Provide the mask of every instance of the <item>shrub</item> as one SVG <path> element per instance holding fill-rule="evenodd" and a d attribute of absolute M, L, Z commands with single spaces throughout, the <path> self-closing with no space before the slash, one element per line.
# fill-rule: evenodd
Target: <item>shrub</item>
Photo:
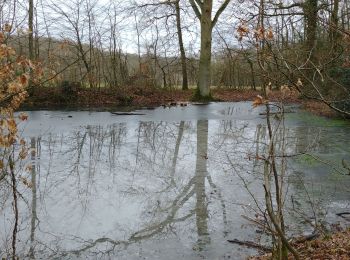
<path fill-rule="evenodd" d="M 63 97 L 65 100 L 69 100 L 77 98 L 78 94 L 81 89 L 81 83 L 79 82 L 74 82 L 66 81 L 67 80 L 63 81 L 59 84 L 60 93 Z"/>

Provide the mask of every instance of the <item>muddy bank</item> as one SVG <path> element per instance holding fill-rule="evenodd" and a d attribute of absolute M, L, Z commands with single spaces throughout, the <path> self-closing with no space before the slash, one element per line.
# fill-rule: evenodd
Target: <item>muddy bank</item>
<path fill-rule="evenodd" d="M 304 109 L 316 115 L 332 118 L 341 118 L 341 115 L 337 113 L 337 112 L 333 110 L 325 104 L 321 102 L 313 100 L 304 100 L 302 103 Z"/>
<path fill-rule="evenodd" d="M 73 92 L 64 93 L 58 88 L 42 87 L 34 90 L 32 94 L 22 106 L 21 110 L 56 109 L 86 109 L 100 111 L 112 110 L 125 111 L 130 111 L 140 108 L 154 108 L 160 106 L 173 106 L 185 102 L 191 102 L 194 95 L 194 90 L 166 90 L 148 87 L 121 87 L 117 89 L 85 89 Z M 273 91 L 268 95 L 271 101 L 297 104 L 301 104 L 304 109 L 316 115 L 331 117 L 338 117 L 340 116 L 326 105 L 318 101 L 301 99 L 298 94 L 293 93 L 286 95 L 278 91 Z M 261 91 L 249 90 L 237 90 L 224 88 L 212 89 L 212 95 L 215 101 L 228 102 L 251 101 L 257 96 L 261 94 Z"/>
<path fill-rule="evenodd" d="M 49 108 L 62 107 L 66 106 L 69 107 L 112 107 L 123 106 L 146 107 L 154 107 L 173 102 L 188 102 L 192 100 L 194 95 L 194 90 L 167 90 L 148 87 L 122 87 L 115 89 L 84 89 L 73 91 L 64 91 L 58 88 L 42 87 L 34 90 L 30 97 L 29 96 L 24 105 L 26 107 L 38 108 L 42 107 Z M 238 90 L 217 88 L 212 91 L 212 95 L 215 101 L 233 102 L 253 100 L 257 95 L 261 94 L 260 91 L 248 90 Z M 280 91 L 275 91 L 270 94 L 271 101 L 284 101 L 288 103 L 300 103 L 297 95 L 282 95 Z"/>
<path fill-rule="evenodd" d="M 179 100 L 183 101 L 190 100 L 193 91 L 169 90 L 161 90 L 149 87 L 141 88 L 124 87 L 116 89 L 105 88 L 97 89 L 83 89 L 75 91 L 62 91 L 60 88 L 42 87 L 34 90 L 30 97 L 29 96 L 23 106 L 24 108 L 35 109 L 52 109 L 68 107 L 69 108 L 92 108 L 105 110 L 106 108 L 125 107 L 155 107 L 167 102 L 174 100 L 178 101 Z"/>

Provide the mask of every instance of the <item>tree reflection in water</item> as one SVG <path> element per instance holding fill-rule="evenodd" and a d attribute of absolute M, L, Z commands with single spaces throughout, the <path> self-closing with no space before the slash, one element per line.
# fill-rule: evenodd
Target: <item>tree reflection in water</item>
<path fill-rule="evenodd" d="M 198 239 L 198 246 L 200 251 L 206 244 L 210 243 L 210 239 L 208 229 L 208 225 L 207 221 L 208 217 L 208 213 L 206 196 L 205 187 L 205 181 L 208 176 L 207 166 L 208 152 L 208 121 L 199 120 L 197 123 L 197 151 L 196 162 L 195 183 L 196 205 L 196 220 Z"/>
<path fill-rule="evenodd" d="M 85 125 L 65 131 L 48 133 L 27 139 L 34 151 L 28 161 L 33 166 L 26 178 L 32 182 L 31 188 L 20 186 L 21 201 L 20 205 L 21 213 L 18 249 L 20 258 L 117 258 L 140 258 L 155 255 L 163 257 L 170 252 L 172 258 L 219 258 L 233 247 L 224 242 L 230 238 L 253 239 L 256 235 L 254 228 L 242 230 L 242 225 L 247 223 L 241 217 L 246 213 L 243 206 L 250 205 L 252 201 L 244 185 L 248 186 L 258 201 L 263 195 L 259 172 L 262 163 L 257 157 L 266 147 L 266 127 L 258 122 L 228 119 L 222 120 L 209 120 L 169 122 L 165 121 L 134 121 L 117 123 L 112 125 Z M 6 258 L 11 239 L 12 210 L 7 187 L 0 184 L 0 211 L 2 223 L 0 229 L 0 256 Z M 311 135 L 316 131 L 308 131 L 308 138 L 299 128 L 287 129 L 287 153 L 299 152 L 305 147 L 313 147 Z M 301 194 L 296 182 L 289 189 Z M 317 134 L 325 140 L 327 136 L 324 131 Z M 316 151 L 325 151 L 325 147 L 315 146 Z M 346 135 L 345 131 L 339 133 L 341 138 Z M 239 176 L 244 177 L 246 182 L 242 182 Z M 293 161 L 293 166 L 300 166 Z"/>
<path fill-rule="evenodd" d="M 182 222 L 195 223 L 197 234 L 197 241 L 193 246 L 194 251 L 203 251 L 210 242 L 208 226 L 208 201 L 206 191 L 206 181 L 217 190 L 207 171 L 208 147 L 208 120 L 200 120 L 194 128 L 192 122 L 169 123 L 165 122 L 140 122 L 135 132 L 124 123 L 103 128 L 98 126 L 87 126 L 71 133 L 30 138 L 31 152 L 30 162 L 32 166 L 30 176 L 32 184 L 28 198 L 28 210 L 25 214 L 25 207 L 22 208 L 23 230 L 21 234 L 23 243 L 21 255 L 34 259 L 43 255 L 50 257 L 66 257 L 70 255 L 82 255 L 87 252 L 104 252 L 108 254 L 114 250 L 121 250 L 119 246 L 126 246 L 155 237 L 171 233 L 175 226 Z M 108 190 L 116 190 L 120 194 L 113 196 L 119 200 L 124 197 L 132 200 L 143 196 L 141 216 L 140 228 L 131 232 L 131 228 L 123 227 L 117 237 L 129 233 L 124 239 L 112 238 L 113 232 L 108 236 L 102 236 L 93 240 L 87 240 L 81 235 L 74 235 L 75 230 L 82 230 L 87 223 L 94 223 L 90 220 L 96 213 L 96 199 L 106 205 L 113 205 L 113 200 L 100 198 L 101 189 L 107 191 L 104 196 L 110 194 Z M 59 232 L 59 224 L 66 222 L 74 223 L 71 232 L 67 232 L 66 228 Z M 26 242 L 25 221 L 29 220 L 28 242 Z M 156 183 L 150 186 L 141 181 L 150 178 Z M 106 183 L 100 180 L 110 178 L 110 186 L 100 187 Z M 75 248 L 68 246 L 66 241 L 71 241 Z M 188 175 L 193 168 L 192 177 Z M 61 209 L 54 209 L 55 205 Z M 114 211 L 115 206 L 109 209 Z M 125 184 L 118 185 L 120 181 Z M 118 186 L 118 191 L 114 186 Z"/>

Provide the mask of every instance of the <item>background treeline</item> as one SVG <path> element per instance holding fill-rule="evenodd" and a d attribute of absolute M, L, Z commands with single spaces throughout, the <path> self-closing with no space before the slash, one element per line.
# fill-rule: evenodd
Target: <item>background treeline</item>
<path fill-rule="evenodd" d="M 10 25 L 11 29 L 8 40 L 20 54 L 41 62 L 44 69 L 44 78 L 42 86 L 49 87 L 65 84 L 77 84 L 82 87 L 98 89 L 105 88 L 116 88 L 127 85 L 145 85 L 163 88 L 186 88 L 197 85 L 201 34 L 193 7 L 193 3 L 199 6 L 205 2 L 194 0 L 111 1 L 83 0 L 62 1 L 36 0 L 23 1 L 7 0 L 0 3 L 0 23 L 2 27 Z M 301 78 L 306 95 L 316 96 L 328 102 L 339 102 L 350 96 L 348 92 L 350 83 L 349 38 L 350 21 L 349 0 L 318 0 L 288 1 L 274 0 L 238 1 L 240 0 L 222 1 L 218 0 L 213 2 L 213 13 L 222 4 L 228 3 L 212 32 L 213 42 L 211 68 L 212 72 L 211 85 L 238 89 L 247 88 L 260 88 L 270 83 L 275 88 L 285 85 L 291 86 Z M 332 101 L 326 96 L 332 93 Z"/>

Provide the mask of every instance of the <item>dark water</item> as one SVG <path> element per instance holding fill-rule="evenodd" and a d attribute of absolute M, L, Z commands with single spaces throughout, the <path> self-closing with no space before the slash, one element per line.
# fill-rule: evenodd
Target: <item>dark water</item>
<path fill-rule="evenodd" d="M 108 112 L 66 111 L 39 111 L 29 112 L 29 121 L 21 126 L 23 130 L 22 134 L 36 152 L 27 162 L 33 165 L 33 170 L 29 172 L 22 171 L 18 173 L 33 183 L 32 187 L 20 186 L 20 225 L 17 249 L 20 258 L 58 259 L 242 259 L 257 252 L 226 242 L 230 239 L 260 241 L 266 240 L 243 216 L 254 217 L 256 207 L 252 195 L 263 208 L 262 163 L 254 157 L 266 150 L 267 134 L 265 118 L 259 114 L 263 108 L 252 109 L 251 103 L 215 103 L 205 106 L 196 106 L 136 111 L 143 115 L 127 116 L 118 116 Z M 350 177 L 340 175 L 342 158 L 350 161 L 350 125 L 343 122 L 316 117 L 301 111 L 287 115 L 286 128 L 278 132 L 285 141 L 283 148 L 290 155 L 303 154 L 289 158 L 286 167 L 286 219 L 291 235 L 313 230 L 299 217 L 304 216 L 312 220 L 336 223 L 342 220 L 334 214 L 341 211 L 350 211 Z M 0 188 L 0 257 L 6 257 L 10 251 L 13 220 L 11 193 L 5 183 Z"/>

